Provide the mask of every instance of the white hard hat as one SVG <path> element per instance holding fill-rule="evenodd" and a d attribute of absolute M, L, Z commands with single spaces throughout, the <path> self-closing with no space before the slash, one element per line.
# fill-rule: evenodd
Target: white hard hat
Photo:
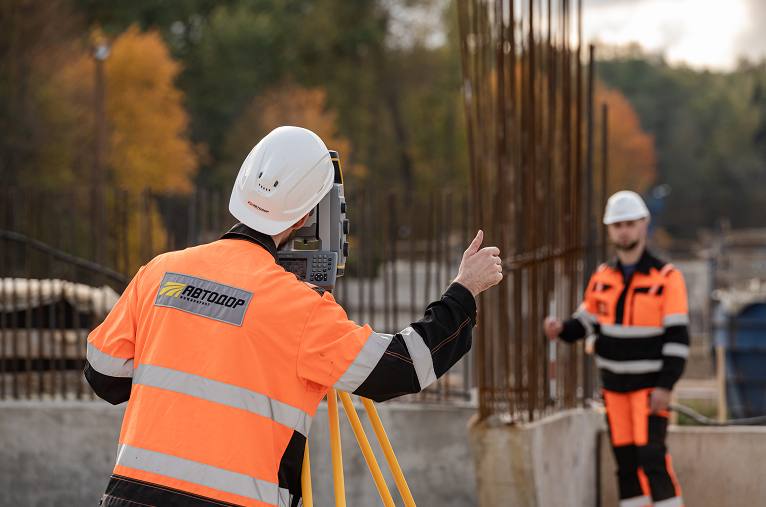
<path fill-rule="evenodd" d="M 296 223 L 319 203 L 332 187 L 334 179 L 334 169 L 329 152 L 323 141 L 313 131 L 293 126 L 283 126 L 272 131 L 255 146 L 243 162 L 235 182 L 229 205 L 229 211 L 237 219 L 254 230 L 270 235 L 281 233 Z"/>
<path fill-rule="evenodd" d="M 636 193 L 632 191 L 619 191 L 611 196 L 607 202 L 603 222 L 606 225 L 613 224 L 619 222 L 635 220 L 649 217 L 650 213 L 642 198 Z"/>

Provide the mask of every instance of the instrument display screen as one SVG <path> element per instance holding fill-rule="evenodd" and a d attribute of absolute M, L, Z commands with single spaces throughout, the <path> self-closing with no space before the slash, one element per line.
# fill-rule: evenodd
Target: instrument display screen
<path fill-rule="evenodd" d="M 308 259 L 304 258 L 280 258 L 279 263 L 285 270 L 294 274 L 299 278 L 306 281 L 307 273 Z"/>

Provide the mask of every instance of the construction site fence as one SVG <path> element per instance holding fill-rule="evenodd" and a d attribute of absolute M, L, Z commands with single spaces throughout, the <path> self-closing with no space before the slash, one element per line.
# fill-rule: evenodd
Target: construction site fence
<path fill-rule="evenodd" d="M 137 195 L 111 188 L 102 192 L 99 211 L 88 204 L 94 190 L 85 188 L 74 191 L 47 192 L 28 188 L 5 188 L 0 194 L 0 383 L 0 399 L 87 399 L 94 398 L 82 375 L 88 333 L 101 322 L 139 267 L 159 253 L 217 240 L 235 221 L 227 211 L 228 191 L 201 190 L 185 196 L 160 194 L 147 191 Z M 363 191 L 354 194 L 347 189 L 348 213 L 351 222 L 350 253 L 345 276 L 339 279 L 333 295 L 355 322 L 370 324 L 378 332 L 396 333 L 422 317 L 428 303 L 437 300 L 455 276 L 463 252 L 475 232 L 470 220 L 468 196 L 455 190 L 435 191 L 413 199 L 393 192 Z M 422 393 L 402 398 L 414 402 L 471 402 L 476 400 L 475 375 L 471 353 Z M 36 203 L 47 203 L 48 211 L 41 213 Z"/>

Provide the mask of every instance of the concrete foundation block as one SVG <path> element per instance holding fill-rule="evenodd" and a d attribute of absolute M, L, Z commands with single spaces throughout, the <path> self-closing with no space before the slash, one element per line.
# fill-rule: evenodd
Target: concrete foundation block
<path fill-rule="evenodd" d="M 476 468 L 476 477 L 480 507 L 488 507 L 501 505 L 511 507 L 580 507 L 595 506 L 597 499 L 597 438 L 604 425 L 603 415 L 589 410 L 569 410 L 530 424 L 510 425 L 491 420 L 474 423 L 470 429 L 470 440 Z"/>
<path fill-rule="evenodd" d="M 116 458 L 118 438 L 125 406 L 114 407 L 104 402 L 44 402 L 0 402 L 0 506 L 51 507 L 96 506 L 105 488 Z M 447 406 L 386 403 L 377 408 L 416 501 L 421 506 L 470 507 L 475 505 L 475 482 L 467 432 L 468 421 L 475 412 L 474 406 Z M 382 503 L 342 408 L 340 408 L 347 505 L 357 507 L 379 507 Z M 315 506 L 334 505 L 327 411 L 326 405 L 321 405 L 314 419 L 309 439 L 311 451 Z M 357 406 L 358 411 L 393 496 L 401 504 L 387 464 L 362 407 Z"/>
<path fill-rule="evenodd" d="M 763 478 L 766 465 L 766 427 L 761 426 L 719 427 L 695 427 L 679 426 L 670 428 L 667 443 L 686 506 L 691 507 L 738 507 L 766 505 L 766 482 Z M 609 442 L 608 433 L 601 434 L 601 482 L 602 486 L 601 507 L 617 506 L 618 498 L 615 465 Z"/>

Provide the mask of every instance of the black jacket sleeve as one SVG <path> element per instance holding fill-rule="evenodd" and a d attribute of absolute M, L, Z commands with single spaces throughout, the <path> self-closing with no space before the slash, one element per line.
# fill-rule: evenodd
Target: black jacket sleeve
<path fill-rule="evenodd" d="M 586 337 L 587 332 L 585 326 L 576 318 L 572 318 L 563 322 L 563 327 L 562 331 L 559 335 L 559 338 L 566 342 L 571 343 L 575 342 Z"/>
<path fill-rule="evenodd" d="M 86 359 L 84 371 L 84 375 L 89 384 L 98 396 L 111 404 L 116 405 L 128 401 L 131 392 L 132 384 L 132 379 L 128 377 L 114 377 L 100 373 L 93 368 Z"/>
<path fill-rule="evenodd" d="M 393 336 L 390 344 L 377 364 L 354 393 L 377 401 L 382 401 L 408 394 L 417 393 L 445 373 L 470 350 L 472 342 L 472 331 L 476 321 L 476 302 L 471 292 L 460 284 L 453 282 L 440 299 L 428 305 L 424 317 Z"/>
<path fill-rule="evenodd" d="M 657 386 L 670 390 L 672 390 L 675 384 L 680 378 L 684 371 L 688 354 L 690 339 L 687 325 L 677 325 L 675 326 L 667 327 L 663 336 L 663 366 L 657 381 Z"/>

